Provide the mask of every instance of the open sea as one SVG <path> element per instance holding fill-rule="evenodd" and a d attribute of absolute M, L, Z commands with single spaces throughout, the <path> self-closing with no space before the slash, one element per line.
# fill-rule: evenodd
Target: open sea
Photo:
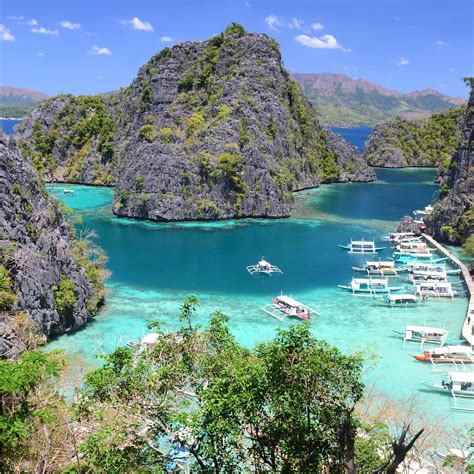
<path fill-rule="evenodd" d="M 179 308 L 186 296 L 197 295 L 202 303 L 195 318 L 203 325 L 213 311 L 221 310 L 229 316 L 231 330 L 242 344 L 249 347 L 273 337 L 276 329 L 296 323 L 288 321 L 280 322 L 263 313 L 260 308 L 281 292 L 288 294 L 321 312 L 310 322 L 315 335 L 348 352 L 361 351 L 369 360 L 364 378 L 368 385 L 396 400 L 404 400 L 415 396 L 419 404 L 430 409 L 434 417 L 449 417 L 450 424 L 474 421 L 472 414 L 450 410 L 450 397 L 423 390 L 420 381 L 438 381 L 441 374 L 432 372 L 430 366 L 415 361 L 410 355 L 421 350 L 415 345 L 405 347 L 394 331 L 403 331 L 407 323 L 447 327 L 451 338 L 458 338 L 467 306 L 467 299 L 462 297 L 451 300 L 433 301 L 417 309 L 394 309 L 377 306 L 371 298 L 355 297 L 336 286 L 349 283 L 352 276 L 351 266 L 366 261 L 365 257 L 350 255 L 337 247 L 353 239 L 379 239 L 394 229 L 396 221 L 405 214 L 430 202 L 438 187 L 433 182 L 436 171 L 432 169 L 409 169 L 403 170 L 377 169 L 377 182 L 364 184 L 333 184 L 297 193 L 294 215 L 290 219 L 268 220 L 239 220 L 220 222 L 163 224 L 117 218 L 111 213 L 112 189 L 107 188 L 67 185 L 76 191 L 75 195 L 64 197 L 62 185 L 48 186 L 49 190 L 82 217 L 84 226 L 98 233 L 97 242 L 109 255 L 108 269 L 113 273 L 107 283 L 110 294 L 100 314 L 83 329 L 58 338 L 47 345 L 47 349 L 61 349 L 68 355 L 71 366 L 66 385 L 75 386 L 85 371 L 98 364 L 95 354 L 112 351 L 116 347 L 146 334 L 147 320 L 158 320 L 169 330 L 179 327 Z M 246 266 L 257 262 L 263 256 L 283 270 L 284 275 L 260 278 L 249 276 Z M 389 257 L 391 252 L 387 249 L 380 256 Z"/>
<path fill-rule="evenodd" d="M 14 127 L 19 124 L 22 120 L 14 119 L 0 119 L 0 129 L 4 131 L 7 135 L 12 134 L 14 131 Z"/>

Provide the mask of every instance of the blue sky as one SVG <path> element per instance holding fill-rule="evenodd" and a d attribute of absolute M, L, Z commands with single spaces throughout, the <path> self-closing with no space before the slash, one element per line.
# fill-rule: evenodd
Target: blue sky
<path fill-rule="evenodd" d="M 473 75 L 473 27 L 474 21 L 472 0 L 271 0 L 80 0 L 1 0 L 0 23 L 0 84 L 39 90 L 51 95 L 66 92 L 77 94 L 95 93 L 127 86 L 141 65 L 162 48 L 183 40 L 201 40 L 220 32 L 232 21 L 237 21 L 250 31 L 269 33 L 279 41 L 285 66 L 294 72 L 336 72 L 372 81 L 387 87 L 405 92 L 427 88 L 433 88 L 450 95 L 467 96 L 467 90 L 460 80 L 462 76 Z"/>

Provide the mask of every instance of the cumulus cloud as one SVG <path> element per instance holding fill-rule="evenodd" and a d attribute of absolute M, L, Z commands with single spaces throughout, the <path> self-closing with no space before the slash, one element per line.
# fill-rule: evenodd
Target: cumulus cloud
<path fill-rule="evenodd" d="M 81 28 L 81 24 L 80 23 L 76 23 L 65 20 L 64 20 L 60 22 L 60 26 L 66 29 L 72 30 L 76 30 Z"/>
<path fill-rule="evenodd" d="M 102 56 L 108 56 L 112 54 L 110 50 L 108 48 L 104 47 L 100 47 L 96 45 L 94 45 L 91 50 L 92 54 Z"/>
<path fill-rule="evenodd" d="M 288 27 L 291 29 L 301 29 L 303 26 L 303 21 L 295 17 L 293 17 L 291 21 L 288 23 Z"/>
<path fill-rule="evenodd" d="M 409 60 L 403 57 L 399 58 L 401 59 L 395 60 L 396 65 L 398 66 L 402 66 L 407 65 L 409 64 Z"/>
<path fill-rule="evenodd" d="M 344 52 L 350 52 L 350 49 L 344 48 L 336 39 L 333 35 L 327 34 L 323 35 L 319 37 L 311 37 L 307 35 L 302 34 L 295 37 L 296 41 L 303 45 L 311 48 L 322 49 L 338 49 Z"/>
<path fill-rule="evenodd" d="M 437 40 L 435 44 L 441 46 L 442 46 L 447 44 L 443 41 L 441 40 Z"/>
<path fill-rule="evenodd" d="M 130 26 L 133 29 L 150 32 L 154 31 L 154 29 L 152 25 L 148 22 L 140 20 L 138 17 L 134 17 L 130 20 L 123 20 L 120 22 L 124 25 Z"/>
<path fill-rule="evenodd" d="M 172 41 L 172 38 L 168 36 L 165 35 L 160 38 L 160 41 L 163 42 L 167 43 Z"/>
<path fill-rule="evenodd" d="M 39 57 L 43 57 L 46 55 L 42 52 L 40 51 L 35 54 Z"/>
<path fill-rule="evenodd" d="M 244 4 L 247 8 L 251 8 L 251 4 L 248 2 L 244 2 Z"/>
<path fill-rule="evenodd" d="M 26 22 L 27 25 L 32 26 L 37 26 L 38 24 L 37 20 L 33 18 L 34 19 L 31 19 L 27 21 Z"/>
<path fill-rule="evenodd" d="M 3 41 L 15 41 L 15 37 L 5 25 L 1 24 L 0 25 L 0 40 Z"/>
<path fill-rule="evenodd" d="M 285 25 L 284 21 L 280 19 L 280 18 L 273 14 L 267 16 L 264 20 L 268 27 L 273 30 L 279 32 L 279 28 Z"/>
<path fill-rule="evenodd" d="M 42 34 L 55 36 L 59 35 L 59 31 L 57 29 L 53 30 L 50 30 L 43 27 L 38 27 L 40 28 L 32 28 L 30 31 L 33 33 L 38 34 Z"/>
<path fill-rule="evenodd" d="M 324 26 L 320 23 L 312 23 L 311 26 L 313 30 L 318 31 L 324 29 Z"/>

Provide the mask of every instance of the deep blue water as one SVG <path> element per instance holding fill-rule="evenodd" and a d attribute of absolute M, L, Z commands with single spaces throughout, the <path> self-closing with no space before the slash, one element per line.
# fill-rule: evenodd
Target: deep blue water
<path fill-rule="evenodd" d="M 331 127 L 331 130 L 341 135 L 349 143 L 357 148 L 361 154 L 363 152 L 365 143 L 373 128 L 366 126 L 360 126 L 358 127 L 345 128 L 341 127 Z"/>
<path fill-rule="evenodd" d="M 7 134 L 12 134 L 14 130 L 14 127 L 21 122 L 21 120 L 11 119 L 13 120 L 7 119 L 0 119 L 0 129 L 1 129 Z"/>

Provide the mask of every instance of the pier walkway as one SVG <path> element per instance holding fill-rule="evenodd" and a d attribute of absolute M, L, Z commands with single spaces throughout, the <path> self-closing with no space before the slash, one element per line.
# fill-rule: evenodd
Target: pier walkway
<path fill-rule="evenodd" d="M 474 283 L 472 278 L 466 265 L 430 236 L 426 234 L 422 234 L 426 241 L 433 245 L 456 265 L 460 268 L 469 294 L 469 299 L 467 313 L 462 329 L 462 337 L 467 340 L 469 344 L 474 345 Z"/>

